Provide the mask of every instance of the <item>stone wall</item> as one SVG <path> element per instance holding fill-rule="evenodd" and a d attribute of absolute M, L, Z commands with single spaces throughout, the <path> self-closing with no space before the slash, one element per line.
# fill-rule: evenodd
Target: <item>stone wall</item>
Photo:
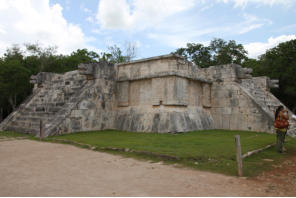
<path fill-rule="evenodd" d="M 100 130 L 113 128 L 114 120 L 116 113 L 116 91 L 115 70 L 113 65 L 105 63 L 99 64 L 92 64 L 80 65 L 79 69 L 80 68 L 84 67 L 86 68 L 93 67 L 87 70 L 92 72 L 85 73 L 80 69 L 80 76 L 87 76 L 88 87 L 84 89 L 84 92 L 80 99 L 71 110 L 70 113 L 59 126 L 58 131 L 59 134 L 65 133 L 69 133 L 78 131 L 95 130 Z"/>
<path fill-rule="evenodd" d="M 214 66 L 204 69 L 208 76 L 213 82 L 211 92 L 212 92 L 211 105 L 211 113 L 215 124 L 215 128 L 238 130 L 246 130 L 268 132 L 274 132 L 273 123 L 275 109 L 280 105 L 284 105 L 274 96 L 270 92 L 270 88 L 278 87 L 278 80 L 272 80 L 267 77 L 252 77 L 251 72 L 253 71 L 247 68 L 243 68 L 239 65 L 232 64 L 226 65 Z M 295 131 L 290 131 L 290 135 L 294 136 Z M 291 119 L 290 123 L 295 123 Z"/>
<path fill-rule="evenodd" d="M 234 82 L 232 83 L 215 83 L 212 88 L 213 95 L 211 105 L 212 106 L 211 111 L 215 124 L 215 128 L 222 129 L 240 130 L 263 131 L 272 131 L 273 120 L 269 116 L 263 109 L 259 106 L 254 98 L 250 97 L 246 91 L 242 89 L 240 85 Z"/>
<path fill-rule="evenodd" d="M 194 66 L 190 63 L 184 62 L 183 58 L 170 55 L 171 56 L 156 57 L 131 63 L 126 63 L 117 65 L 118 97 L 118 113 L 115 124 L 115 128 L 131 131 L 158 132 L 181 132 L 213 128 L 213 121 L 210 114 L 203 107 L 203 89 L 203 85 L 210 83 L 206 79 L 198 78 L 190 72 Z M 208 94 L 210 91 L 204 91 Z M 211 97 L 208 95 L 205 97 Z"/>

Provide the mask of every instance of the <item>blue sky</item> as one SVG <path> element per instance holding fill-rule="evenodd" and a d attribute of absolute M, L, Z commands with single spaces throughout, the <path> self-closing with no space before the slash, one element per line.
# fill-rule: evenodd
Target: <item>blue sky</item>
<path fill-rule="evenodd" d="M 296 39 L 296 0 L 83 0 L 0 0 L 0 54 L 4 53 L 5 49 L 13 44 L 34 43 L 38 42 L 44 46 L 53 45 L 58 46 L 58 52 L 67 54 L 79 48 L 87 48 L 97 52 L 106 51 L 109 45 L 116 45 L 123 49 L 128 42 L 137 46 L 137 58 L 142 58 L 170 53 L 180 47 L 184 47 L 188 43 L 202 43 L 206 45 L 214 38 L 221 38 L 225 40 L 234 40 L 238 43 L 242 43 L 249 53 L 249 57 L 254 58 L 281 42 Z"/>

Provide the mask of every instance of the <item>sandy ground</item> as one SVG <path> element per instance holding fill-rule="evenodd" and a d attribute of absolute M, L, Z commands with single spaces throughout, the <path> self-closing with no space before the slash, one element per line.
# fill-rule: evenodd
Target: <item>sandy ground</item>
<path fill-rule="evenodd" d="M 296 196 L 295 186 L 296 176 L 295 172 L 296 168 L 293 164 L 296 160 L 296 158 L 289 163 L 283 164 L 293 168 L 287 172 L 283 173 L 277 171 L 251 179 L 233 177 L 217 174 L 175 167 L 172 165 L 164 165 L 160 163 L 153 163 L 132 159 L 80 148 L 70 145 L 58 144 L 25 140 L 10 140 L 4 141 L 0 140 L 0 196 Z M 277 179 L 281 176 L 271 177 L 274 174 L 282 174 L 282 179 L 288 183 L 286 185 Z M 282 166 L 274 168 L 281 170 Z M 287 181 L 287 175 L 291 179 Z"/>

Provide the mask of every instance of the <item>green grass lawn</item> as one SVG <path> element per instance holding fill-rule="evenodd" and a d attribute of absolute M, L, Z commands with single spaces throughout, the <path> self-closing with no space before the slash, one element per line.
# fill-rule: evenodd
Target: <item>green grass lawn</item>
<path fill-rule="evenodd" d="M 243 154 L 252 150 L 261 148 L 269 144 L 274 143 L 276 139 L 275 135 L 263 133 L 240 131 L 214 130 L 187 132 L 189 133 L 171 134 L 147 133 L 125 132 L 121 131 L 105 130 L 106 131 L 83 132 L 75 133 L 47 138 L 44 140 L 51 141 L 56 141 L 53 139 L 60 139 L 69 140 L 98 147 L 99 151 L 101 147 L 108 148 L 129 149 L 137 152 L 109 151 L 110 152 L 130 157 L 141 158 L 157 161 L 163 161 L 167 163 L 177 163 L 188 167 L 231 175 L 237 175 L 235 152 L 236 154 L 234 136 L 238 134 L 240 136 Z M 254 176 L 265 170 L 271 169 L 273 165 L 278 163 L 291 155 L 296 153 L 296 140 L 287 136 L 288 141 L 285 146 L 288 150 L 288 154 L 278 154 L 273 147 L 243 160 L 243 164 L 244 176 Z M 272 162 L 262 160 L 264 159 L 272 159 Z M 171 159 L 162 156 L 171 156 Z"/>
<path fill-rule="evenodd" d="M 32 136 L 27 134 L 20 133 L 9 131 L 0 131 L 0 138 L 5 138 L 5 137 L 9 138 L 18 137 L 26 137 L 30 138 L 34 136 Z"/>

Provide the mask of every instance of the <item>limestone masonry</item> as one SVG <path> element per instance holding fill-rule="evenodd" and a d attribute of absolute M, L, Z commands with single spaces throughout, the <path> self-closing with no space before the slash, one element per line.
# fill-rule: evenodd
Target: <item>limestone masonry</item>
<path fill-rule="evenodd" d="M 39 135 L 40 125 L 40 118 L 43 122 L 43 132 L 45 136 L 81 131 L 111 129 L 144 132 L 182 132 L 209 129 L 223 129 L 273 132 L 274 109 L 282 103 L 270 93 L 270 88 L 277 87 L 278 80 L 271 80 L 267 77 L 252 77 L 251 70 L 234 64 L 214 66 L 207 68 L 201 68 L 187 61 L 182 57 L 171 54 L 114 65 L 104 62 L 78 65 L 78 71 L 73 71 L 62 74 L 46 73 L 44 72 L 30 78 L 35 87 L 32 95 L 14 112 L 5 119 L 0 125 L 0 130 L 10 130 Z M 289 133 L 294 136 L 295 132 L 290 129 Z"/>

